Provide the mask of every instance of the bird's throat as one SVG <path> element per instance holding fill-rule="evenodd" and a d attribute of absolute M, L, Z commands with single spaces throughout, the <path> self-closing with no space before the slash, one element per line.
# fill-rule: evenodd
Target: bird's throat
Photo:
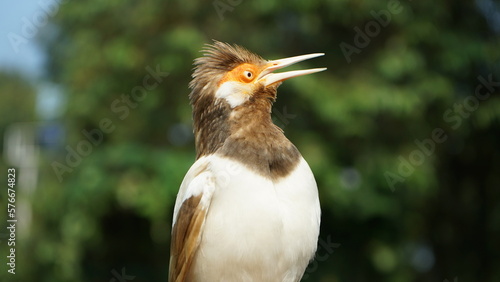
<path fill-rule="evenodd" d="M 216 154 L 233 159 L 242 163 L 255 172 L 274 180 L 288 175 L 296 166 L 300 159 L 300 154 L 296 148 L 285 136 L 282 130 L 273 123 L 270 115 L 271 105 L 267 100 L 261 102 L 231 109 L 221 104 L 205 109 L 204 114 L 199 116 L 199 120 L 195 120 L 195 130 L 197 153 L 198 158 L 205 155 Z"/>

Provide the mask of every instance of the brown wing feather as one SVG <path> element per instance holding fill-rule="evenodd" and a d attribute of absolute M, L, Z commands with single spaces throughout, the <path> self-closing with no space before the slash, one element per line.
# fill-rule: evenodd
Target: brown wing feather
<path fill-rule="evenodd" d="M 200 202 L 203 194 L 196 196 L 192 196 L 183 202 L 178 214 L 177 220 L 173 228 L 172 234 L 171 249 L 170 265 L 169 282 L 178 282 L 191 281 L 191 269 L 194 257 L 200 243 L 202 227 L 206 216 L 206 209 L 200 206 Z"/>

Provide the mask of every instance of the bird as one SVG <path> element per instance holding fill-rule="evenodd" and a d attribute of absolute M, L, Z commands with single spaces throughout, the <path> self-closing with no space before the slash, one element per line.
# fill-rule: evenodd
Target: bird
<path fill-rule="evenodd" d="M 201 57 L 195 58 L 189 97 L 193 113 L 193 128 L 196 150 L 196 160 L 183 179 L 175 201 L 172 224 L 169 271 L 169 282 L 226 282 L 296 282 L 300 280 L 316 251 L 319 234 L 321 212 L 316 181 L 310 167 L 293 143 L 286 138 L 282 129 L 273 123 L 271 113 L 273 103 L 277 97 L 277 88 L 286 79 L 327 70 L 322 68 L 281 72 L 275 71 L 296 63 L 324 55 L 323 52 L 268 61 L 240 46 L 214 40 L 213 44 L 206 44 Z"/>

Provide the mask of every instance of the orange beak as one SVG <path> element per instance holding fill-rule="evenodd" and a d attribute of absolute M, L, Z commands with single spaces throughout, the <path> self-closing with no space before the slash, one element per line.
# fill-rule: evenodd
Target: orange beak
<path fill-rule="evenodd" d="M 316 53 L 312 54 L 309 54 L 270 61 L 269 60 L 264 69 L 260 74 L 257 79 L 257 81 L 262 82 L 266 86 L 270 85 L 277 82 L 281 82 L 287 79 L 294 77 L 310 74 L 326 70 L 328 68 L 318 68 L 302 70 L 291 71 L 278 73 L 271 73 L 274 71 L 291 65 L 299 62 L 324 55 L 324 53 Z"/>

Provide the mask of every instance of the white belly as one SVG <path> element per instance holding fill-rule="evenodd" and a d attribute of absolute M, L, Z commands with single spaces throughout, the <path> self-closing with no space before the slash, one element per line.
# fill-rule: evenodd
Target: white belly
<path fill-rule="evenodd" d="M 274 282 L 281 281 L 286 282 L 299 281 L 316 249 L 320 222 L 320 209 L 316 184 L 310 168 L 302 157 L 300 163 L 290 175 L 275 182 L 251 171 L 238 162 L 214 156 L 210 163 L 211 171 L 216 172 L 216 186 L 205 224 L 200 246 L 194 262 L 194 280 L 207 282 L 218 281 L 236 282 L 243 281 Z"/>

